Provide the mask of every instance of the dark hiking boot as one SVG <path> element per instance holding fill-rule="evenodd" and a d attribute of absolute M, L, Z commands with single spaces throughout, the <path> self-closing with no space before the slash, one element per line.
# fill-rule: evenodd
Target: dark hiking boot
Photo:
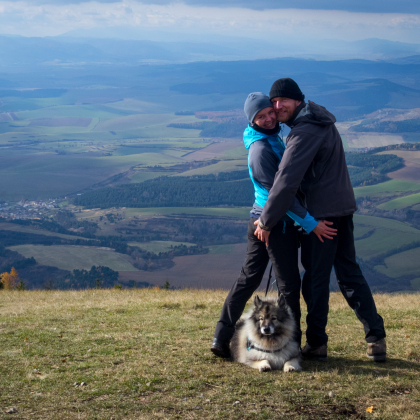
<path fill-rule="evenodd" d="M 306 344 L 301 350 L 301 355 L 303 359 L 324 362 L 328 361 L 327 360 L 327 345 L 325 344 L 321 346 L 317 347 L 313 347 L 308 344 Z"/>
<path fill-rule="evenodd" d="M 212 345 L 210 350 L 218 357 L 227 359 L 230 358 L 231 354 L 230 353 L 229 344 L 225 342 L 221 342 L 221 341 L 215 338 L 214 337 Z"/>
<path fill-rule="evenodd" d="M 368 343 L 367 356 L 369 358 L 374 360 L 374 362 L 385 362 L 386 360 L 386 344 L 385 339 L 381 339 L 376 342 L 372 343 Z"/>

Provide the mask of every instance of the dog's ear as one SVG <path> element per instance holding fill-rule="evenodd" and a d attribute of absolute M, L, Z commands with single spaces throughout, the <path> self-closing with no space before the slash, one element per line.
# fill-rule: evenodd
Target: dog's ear
<path fill-rule="evenodd" d="M 283 294 L 280 294 L 277 300 L 277 304 L 280 309 L 283 310 L 284 310 L 286 306 L 286 302 L 285 298 Z"/>
<path fill-rule="evenodd" d="M 257 309 L 258 308 L 261 306 L 262 302 L 258 295 L 256 295 L 254 299 L 254 305 Z"/>

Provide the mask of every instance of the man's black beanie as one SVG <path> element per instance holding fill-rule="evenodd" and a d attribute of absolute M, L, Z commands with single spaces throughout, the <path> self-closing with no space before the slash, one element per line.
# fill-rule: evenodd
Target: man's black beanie
<path fill-rule="evenodd" d="M 293 79 L 289 78 L 281 78 L 274 82 L 271 88 L 269 95 L 270 100 L 276 97 L 283 97 L 303 101 L 305 97 L 302 93 L 297 83 Z"/>

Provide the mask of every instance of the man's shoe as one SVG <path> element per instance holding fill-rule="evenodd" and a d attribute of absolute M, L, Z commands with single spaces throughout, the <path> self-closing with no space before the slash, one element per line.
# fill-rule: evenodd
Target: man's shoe
<path fill-rule="evenodd" d="M 229 344 L 221 341 L 215 338 L 214 337 L 212 345 L 210 350 L 218 357 L 225 358 L 225 359 L 230 358 L 231 354 L 230 353 Z"/>
<path fill-rule="evenodd" d="M 325 344 L 321 346 L 317 347 L 313 347 L 308 344 L 306 344 L 301 350 L 301 355 L 303 359 L 325 362 L 327 361 L 327 345 Z"/>
<path fill-rule="evenodd" d="M 386 360 L 386 342 L 384 338 L 372 343 L 368 343 L 368 348 L 366 353 L 367 357 L 374 360 L 374 362 L 385 362 Z"/>

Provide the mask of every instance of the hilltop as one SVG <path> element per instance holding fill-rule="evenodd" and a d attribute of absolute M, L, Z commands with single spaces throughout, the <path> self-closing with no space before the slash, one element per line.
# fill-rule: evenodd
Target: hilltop
<path fill-rule="evenodd" d="M 155 289 L 119 290 L 102 290 L 33 292 L 1 291 L 0 322 L 2 337 L 0 376 L 0 418 L 39 419 L 173 419 L 264 419 L 286 417 L 290 419 L 417 419 L 420 408 L 420 324 L 420 294 L 379 294 L 375 296 L 379 311 L 384 318 L 388 336 L 389 360 L 384 364 L 375 364 L 366 359 L 362 327 L 339 293 L 332 293 L 328 332 L 330 336 L 328 363 L 303 362 L 303 372 L 294 374 L 280 372 L 260 373 L 242 365 L 216 359 L 209 351 L 214 328 L 226 291 L 192 290 L 171 291 Z M 3 413 L 13 406 L 19 411 L 13 417 Z"/>

